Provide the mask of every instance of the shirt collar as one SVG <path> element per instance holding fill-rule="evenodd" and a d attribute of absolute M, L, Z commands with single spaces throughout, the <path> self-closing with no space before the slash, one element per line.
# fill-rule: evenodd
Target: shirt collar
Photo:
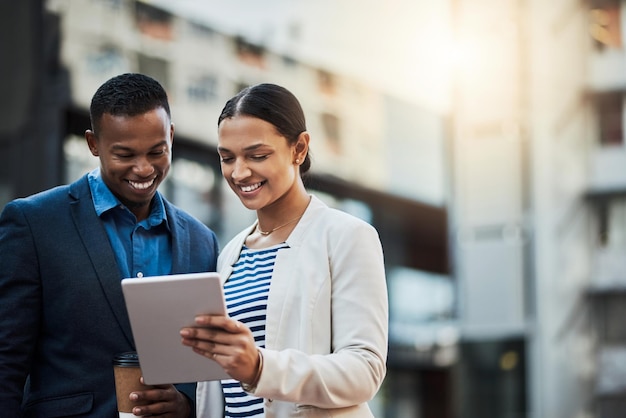
<path fill-rule="evenodd" d="M 96 212 L 99 217 L 104 213 L 116 207 L 124 205 L 115 196 L 106 185 L 103 180 L 100 172 L 100 168 L 97 168 L 88 173 L 89 184 L 92 194 L 92 198 Z M 152 202 L 150 214 L 147 220 L 149 226 L 156 226 L 163 223 L 169 228 L 162 196 L 157 190 Z"/>

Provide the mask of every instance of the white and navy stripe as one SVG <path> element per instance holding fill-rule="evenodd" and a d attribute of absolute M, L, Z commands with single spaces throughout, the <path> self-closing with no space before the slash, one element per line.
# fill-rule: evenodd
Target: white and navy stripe
<path fill-rule="evenodd" d="M 262 249 L 253 249 L 243 246 L 239 259 L 233 267 L 233 272 L 224 286 L 226 303 L 229 316 L 245 324 L 251 329 L 257 347 L 265 347 L 265 329 L 268 294 L 276 256 L 279 250 L 287 247 L 286 242 L 273 247 Z M 249 395 L 243 390 L 239 382 L 233 379 L 221 381 L 226 404 L 225 413 L 225 418 L 248 417 L 264 418 L 263 399 Z"/>

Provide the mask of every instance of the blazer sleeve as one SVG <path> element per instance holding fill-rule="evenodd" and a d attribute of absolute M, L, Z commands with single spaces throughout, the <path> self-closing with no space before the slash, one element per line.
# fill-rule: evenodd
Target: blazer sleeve
<path fill-rule="evenodd" d="M 38 264 L 28 222 L 21 211 L 18 203 L 12 202 L 6 205 L 0 217 L 0 292 L 1 297 L 0 310 L 0 340 L 2 344 L 0 351 L 0 409 L 5 416 L 19 416 L 23 393 L 24 384 L 29 373 L 34 349 L 37 343 L 37 332 L 40 320 L 40 286 L 38 271 Z"/>

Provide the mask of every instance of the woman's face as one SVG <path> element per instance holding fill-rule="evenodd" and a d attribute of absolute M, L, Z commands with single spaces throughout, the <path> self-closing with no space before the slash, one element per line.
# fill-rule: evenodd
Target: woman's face
<path fill-rule="evenodd" d="M 281 135 L 273 125 L 263 120 L 248 116 L 236 116 L 232 118 L 224 119 L 220 124 L 218 130 L 218 150 L 221 160 L 221 169 L 224 177 L 230 186 L 247 208 L 253 210 L 263 209 L 281 200 L 291 191 L 296 189 L 300 181 L 298 165 L 295 158 L 303 158 L 297 151 L 301 146 L 290 145 L 285 137 Z M 308 142 L 305 146 L 305 155 Z"/>

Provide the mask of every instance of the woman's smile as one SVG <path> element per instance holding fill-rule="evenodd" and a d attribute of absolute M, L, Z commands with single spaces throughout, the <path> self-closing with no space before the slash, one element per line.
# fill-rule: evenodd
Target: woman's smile
<path fill-rule="evenodd" d="M 265 182 L 260 182 L 249 185 L 240 185 L 238 186 L 241 191 L 248 193 L 248 192 L 252 192 L 260 188 L 264 183 Z"/>

